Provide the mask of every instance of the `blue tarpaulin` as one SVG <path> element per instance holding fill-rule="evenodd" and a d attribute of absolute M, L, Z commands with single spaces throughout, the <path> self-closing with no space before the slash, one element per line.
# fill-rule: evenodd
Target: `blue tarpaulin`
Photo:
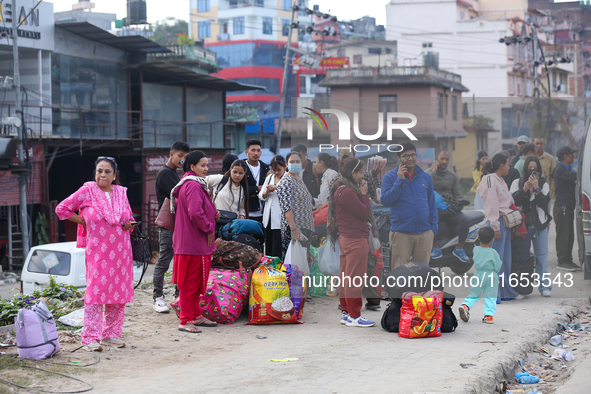
<path fill-rule="evenodd" d="M 262 121 L 263 129 L 263 133 L 275 133 L 275 119 L 263 119 Z M 245 127 L 245 133 L 259 133 L 260 131 L 260 122 L 255 123 L 257 124 L 247 124 Z"/>

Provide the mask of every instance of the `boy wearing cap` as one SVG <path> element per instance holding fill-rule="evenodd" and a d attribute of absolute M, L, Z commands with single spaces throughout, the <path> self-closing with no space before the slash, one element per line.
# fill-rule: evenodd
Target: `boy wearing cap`
<path fill-rule="evenodd" d="M 522 154 L 522 150 L 523 146 L 529 143 L 529 137 L 525 135 L 520 135 L 518 138 L 517 143 L 518 151 L 516 155 L 511 159 L 510 164 L 511 167 L 514 167 L 517 162 L 521 156 Z"/>
<path fill-rule="evenodd" d="M 575 198 L 575 191 L 577 174 L 573 171 L 571 166 L 574 162 L 574 153 L 578 151 L 565 146 L 557 150 L 557 157 L 559 161 L 554 170 L 553 176 L 555 185 L 556 198 L 553 210 L 554 219 L 556 224 L 556 247 L 558 262 L 557 269 L 569 271 L 578 271 L 582 269 L 579 266 L 573 263 L 572 255 L 572 251 L 574 243 L 574 220 Z"/>

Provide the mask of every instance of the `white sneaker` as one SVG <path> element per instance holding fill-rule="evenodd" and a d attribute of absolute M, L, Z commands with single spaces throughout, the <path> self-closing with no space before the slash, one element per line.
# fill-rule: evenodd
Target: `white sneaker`
<path fill-rule="evenodd" d="M 346 326 L 353 327 L 371 327 L 375 326 L 376 323 L 372 321 L 366 319 L 362 317 L 361 316 L 357 318 L 353 318 L 349 316 L 349 317 L 346 323 Z"/>
<path fill-rule="evenodd" d="M 118 338 L 110 338 L 106 339 L 103 339 L 101 342 L 102 346 L 103 345 L 109 346 L 117 348 L 121 348 L 125 347 L 125 342 L 124 342 Z"/>
<path fill-rule="evenodd" d="M 95 341 L 92 342 L 84 346 L 83 349 L 90 352 L 92 351 L 99 352 L 103 350 L 103 349 L 99 342 L 95 340 Z"/>
<path fill-rule="evenodd" d="M 168 313 L 170 310 L 165 301 L 164 297 L 159 297 L 155 299 L 154 298 L 153 307 L 153 308 L 156 312 L 161 313 Z"/>
<path fill-rule="evenodd" d="M 525 296 L 520 294 L 519 294 L 513 299 L 518 300 L 520 300 L 525 298 Z"/>
<path fill-rule="evenodd" d="M 541 295 L 544 297 L 551 297 L 551 291 L 547 289 L 541 291 Z"/>

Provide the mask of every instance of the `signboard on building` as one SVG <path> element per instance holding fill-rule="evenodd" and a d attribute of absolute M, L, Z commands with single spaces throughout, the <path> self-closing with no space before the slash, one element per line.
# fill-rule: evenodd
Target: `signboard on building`
<path fill-rule="evenodd" d="M 434 162 L 435 156 L 435 149 L 433 148 L 417 148 L 417 164 L 431 164 Z"/>
<path fill-rule="evenodd" d="M 159 171 L 167 162 L 169 157 L 164 155 L 158 156 L 149 156 L 145 158 L 145 172 L 150 172 Z"/>
<path fill-rule="evenodd" d="M 8 45 L 12 46 L 12 18 L 17 17 L 17 22 L 21 23 L 17 30 L 19 48 L 20 47 L 54 51 L 54 27 L 55 23 L 52 3 L 42 2 L 36 7 L 38 0 L 16 0 L 16 10 L 13 10 L 11 1 L 5 1 L 0 3 L 0 33 L 6 32 L 8 35 L 8 39 L 0 44 L 0 46 Z"/>
<path fill-rule="evenodd" d="M 330 68 L 349 68 L 349 57 L 331 57 L 329 58 L 325 58 L 320 61 L 317 68 L 313 68 L 307 67 L 302 64 L 294 64 L 293 69 L 293 74 L 325 74 L 325 69 Z"/>

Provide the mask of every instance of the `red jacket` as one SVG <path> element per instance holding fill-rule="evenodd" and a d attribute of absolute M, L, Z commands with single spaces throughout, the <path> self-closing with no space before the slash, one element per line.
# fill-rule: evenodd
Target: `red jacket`
<path fill-rule="evenodd" d="M 213 240 L 211 246 L 207 246 L 207 234 L 213 233 L 215 229 L 215 216 L 217 211 L 208 194 L 202 185 L 195 181 L 188 180 L 179 188 L 175 190 L 174 194 L 176 198 L 175 226 L 173 236 L 173 248 L 175 254 L 194 255 L 201 256 L 211 254 L 216 248 Z M 197 175 L 189 170 L 183 177 L 190 175 Z"/>
<path fill-rule="evenodd" d="M 369 227 L 367 223 L 371 207 L 370 198 L 366 195 L 358 196 L 356 192 L 350 187 L 336 189 L 334 199 L 336 218 L 339 234 L 347 238 L 363 238 L 367 239 L 369 235 Z"/>

